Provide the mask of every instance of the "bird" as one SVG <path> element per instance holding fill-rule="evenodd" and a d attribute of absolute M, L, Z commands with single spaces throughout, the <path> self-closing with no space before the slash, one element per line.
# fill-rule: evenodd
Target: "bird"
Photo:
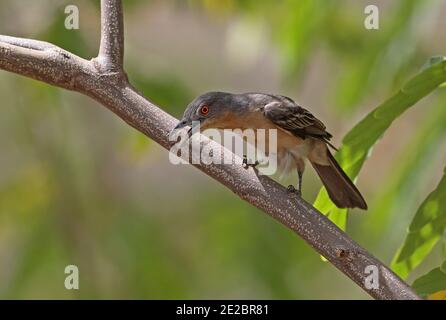
<path fill-rule="evenodd" d="M 186 108 L 182 118 L 174 129 L 180 129 L 195 123 L 200 123 L 200 130 L 209 128 L 218 129 L 254 129 L 277 130 L 277 161 L 279 170 L 286 173 L 296 169 L 298 177 L 297 189 L 291 185 L 287 188 L 290 192 L 294 192 L 301 196 L 303 175 L 306 159 L 310 162 L 324 185 L 332 202 L 339 208 L 356 208 L 367 210 L 367 204 L 360 192 L 332 155 L 330 148 L 337 150 L 330 142 L 332 135 L 326 130 L 326 126 L 308 110 L 299 105 L 287 96 L 252 92 L 239 94 L 216 91 L 211 91 L 203 94 L 195 98 Z M 253 166 L 258 165 L 257 161 Z"/>

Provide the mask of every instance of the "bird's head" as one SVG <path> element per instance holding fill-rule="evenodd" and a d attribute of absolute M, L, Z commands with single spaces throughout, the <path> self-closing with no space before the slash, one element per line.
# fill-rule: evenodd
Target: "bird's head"
<path fill-rule="evenodd" d="M 229 117 L 238 112 L 241 112 L 246 104 L 246 99 L 243 95 L 239 95 L 222 92 L 208 92 L 201 95 L 194 99 L 187 107 L 182 118 L 175 129 L 179 129 L 186 126 L 190 126 L 194 123 L 200 124 L 201 129 L 211 128 L 209 127 L 219 128 L 224 119 Z"/>

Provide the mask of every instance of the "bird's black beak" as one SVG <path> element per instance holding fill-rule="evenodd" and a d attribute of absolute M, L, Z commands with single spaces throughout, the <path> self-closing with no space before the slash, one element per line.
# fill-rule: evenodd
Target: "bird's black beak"
<path fill-rule="evenodd" d="M 188 125 L 189 125 L 188 121 L 184 120 L 180 120 L 180 121 L 174 129 L 174 130 L 181 129 Z"/>
<path fill-rule="evenodd" d="M 179 130 L 187 126 L 190 126 L 189 131 L 188 129 L 187 134 L 190 138 L 192 134 L 192 123 L 191 125 L 190 121 L 184 120 L 180 120 L 176 127 L 171 131 Z"/>

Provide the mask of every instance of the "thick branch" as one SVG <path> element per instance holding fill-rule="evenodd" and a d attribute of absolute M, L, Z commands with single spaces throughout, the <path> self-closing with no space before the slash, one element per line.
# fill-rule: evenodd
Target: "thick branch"
<path fill-rule="evenodd" d="M 102 0 L 102 33 L 99 57 L 90 62 L 48 43 L 32 40 L 0 36 L 0 69 L 9 71 L 43 81 L 58 86 L 87 94 L 111 110 L 130 125 L 168 149 L 170 145 L 168 138 L 170 132 L 178 121 L 140 95 L 127 81 L 122 67 L 123 55 L 123 30 L 121 0 Z M 346 234 L 313 207 L 300 198 L 289 194 L 284 187 L 265 176 L 258 176 L 253 169 L 246 170 L 236 163 L 232 165 L 196 165 L 196 167 L 227 187 L 243 199 L 262 210 L 298 234 L 318 252 L 372 296 L 378 299 L 420 299 L 409 286 L 383 264 L 355 242 Z M 379 289 L 367 289 L 365 283 L 365 267 L 373 265 L 379 270 Z M 209 142 L 214 150 L 214 156 L 219 157 L 221 150 L 219 145 L 214 142 Z"/>

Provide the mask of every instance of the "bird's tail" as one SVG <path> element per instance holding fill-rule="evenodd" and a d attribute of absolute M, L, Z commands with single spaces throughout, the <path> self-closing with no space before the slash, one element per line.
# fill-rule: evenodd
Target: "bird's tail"
<path fill-rule="evenodd" d="M 327 147 L 326 151 L 329 165 L 321 165 L 314 162 L 310 162 L 318 174 L 326 189 L 331 200 L 340 208 L 355 208 L 355 207 L 366 210 L 367 208 L 367 204 L 359 191 L 337 162 Z"/>

